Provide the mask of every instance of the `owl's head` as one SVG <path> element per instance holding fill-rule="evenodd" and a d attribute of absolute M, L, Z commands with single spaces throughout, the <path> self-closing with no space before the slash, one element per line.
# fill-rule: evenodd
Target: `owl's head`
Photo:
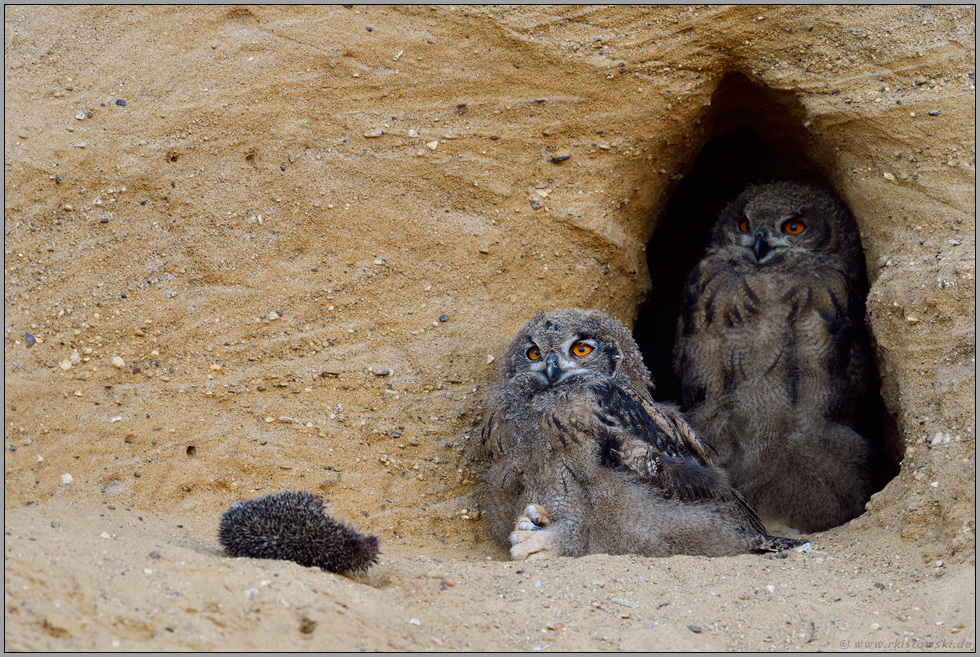
<path fill-rule="evenodd" d="M 749 187 L 723 209 L 714 228 L 712 243 L 719 246 L 735 246 L 759 265 L 775 264 L 805 253 L 831 254 L 848 258 L 856 257 L 860 250 L 856 227 L 848 211 L 831 192 L 817 187 L 794 182 L 786 181 Z"/>
<path fill-rule="evenodd" d="M 618 321 L 600 311 L 576 309 L 562 309 L 547 313 L 539 312 L 520 329 L 503 354 L 502 365 L 506 379 L 521 378 L 536 387 L 549 388 L 590 379 L 607 379 L 618 375 L 626 377 L 633 386 L 641 390 L 652 386 L 649 373 L 643 362 L 642 356 L 630 332 Z"/>

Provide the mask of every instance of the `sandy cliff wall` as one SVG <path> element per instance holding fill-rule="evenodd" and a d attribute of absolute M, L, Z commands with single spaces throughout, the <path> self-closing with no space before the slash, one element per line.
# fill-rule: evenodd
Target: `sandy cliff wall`
<path fill-rule="evenodd" d="M 95 505 L 126 505 L 208 521 L 234 499 L 289 486 L 317 490 L 382 534 L 424 544 L 444 539 L 462 549 L 486 541 L 475 495 L 484 466 L 476 443 L 484 395 L 497 365 L 489 361 L 535 309 L 569 306 L 599 307 L 629 323 L 659 284 L 650 278 L 646 253 L 674 193 L 710 140 L 749 126 L 831 184 L 857 217 L 870 276 L 869 321 L 878 349 L 884 403 L 897 422 L 900 472 L 847 530 L 862 538 L 912 544 L 927 558 L 972 558 L 975 503 L 975 13 L 973 7 L 397 7 L 101 8 L 5 7 L 5 445 L 5 507 L 73 500 Z"/>

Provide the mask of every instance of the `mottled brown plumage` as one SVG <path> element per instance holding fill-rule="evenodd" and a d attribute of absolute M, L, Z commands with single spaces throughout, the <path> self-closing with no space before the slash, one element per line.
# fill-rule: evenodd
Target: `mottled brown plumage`
<path fill-rule="evenodd" d="M 500 359 L 502 370 L 489 395 L 482 441 L 492 463 L 488 478 L 487 501 L 493 533 L 502 540 L 510 539 L 512 559 L 603 553 L 634 553 L 652 556 L 679 554 L 729 555 L 756 550 L 777 550 L 796 546 L 803 542 L 768 536 L 758 517 L 727 481 L 726 474 L 711 464 L 710 451 L 672 406 L 653 403 L 648 394 L 653 385 L 634 340 L 624 325 L 600 312 L 570 309 L 537 314 L 519 331 Z"/>
<path fill-rule="evenodd" d="M 801 184 L 782 182 L 748 188 L 722 211 L 706 253 L 690 274 L 685 289 L 675 348 L 675 369 L 681 381 L 685 410 L 693 426 L 718 452 L 717 462 L 767 523 L 775 522 L 805 531 L 820 531 L 840 524 L 861 513 L 871 493 L 871 443 L 852 429 L 855 413 L 867 390 L 867 340 L 864 325 L 863 266 L 857 229 L 846 208 L 827 191 Z"/>

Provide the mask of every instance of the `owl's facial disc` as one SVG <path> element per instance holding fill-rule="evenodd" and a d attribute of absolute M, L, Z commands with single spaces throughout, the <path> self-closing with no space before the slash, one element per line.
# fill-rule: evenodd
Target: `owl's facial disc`
<path fill-rule="evenodd" d="M 575 338 L 561 345 L 557 349 L 551 350 L 547 348 L 543 349 L 532 343 L 525 350 L 525 354 L 530 363 L 529 370 L 542 385 L 549 386 L 554 386 L 573 377 L 584 375 L 590 370 L 583 366 L 592 359 L 598 343 L 590 339 Z"/>
<path fill-rule="evenodd" d="M 779 229 L 775 232 L 771 232 L 767 226 L 763 225 L 752 231 L 748 219 L 743 219 L 738 226 L 740 233 L 740 242 L 742 246 L 751 250 L 758 264 L 764 264 L 776 256 L 783 249 L 794 248 L 791 237 L 802 234 L 806 229 L 806 225 L 798 219 L 798 213 L 781 217 L 774 223 Z"/>

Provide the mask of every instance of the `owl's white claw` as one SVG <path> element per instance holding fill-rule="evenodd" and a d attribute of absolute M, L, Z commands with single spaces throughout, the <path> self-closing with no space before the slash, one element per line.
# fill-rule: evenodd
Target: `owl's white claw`
<path fill-rule="evenodd" d="M 528 532 L 529 537 L 521 540 L 512 547 L 510 551 L 512 560 L 518 561 L 548 559 L 566 554 L 560 543 L 560 537 L 554 531 L 546 530 L 532 533 Z"/>
<path fill-rule="evenodd" d="M 558 537 L 545 528 L 552 522 L 543 506 L 533 504 L 525 507 L 525 515 L 517 519 L 515 530 L 510 534 L 509 539 L 512 546 L 511 555 L 513 560 L 543 559 L 553 557 L 559 552 Z"/>
<path fill-rule="evenodd" d="M 525 511 L 529 519 L 540 528 L 548 525 L 551 521 L 544 507 L 538 505 L 532 504 L 527 506 Z"/>

